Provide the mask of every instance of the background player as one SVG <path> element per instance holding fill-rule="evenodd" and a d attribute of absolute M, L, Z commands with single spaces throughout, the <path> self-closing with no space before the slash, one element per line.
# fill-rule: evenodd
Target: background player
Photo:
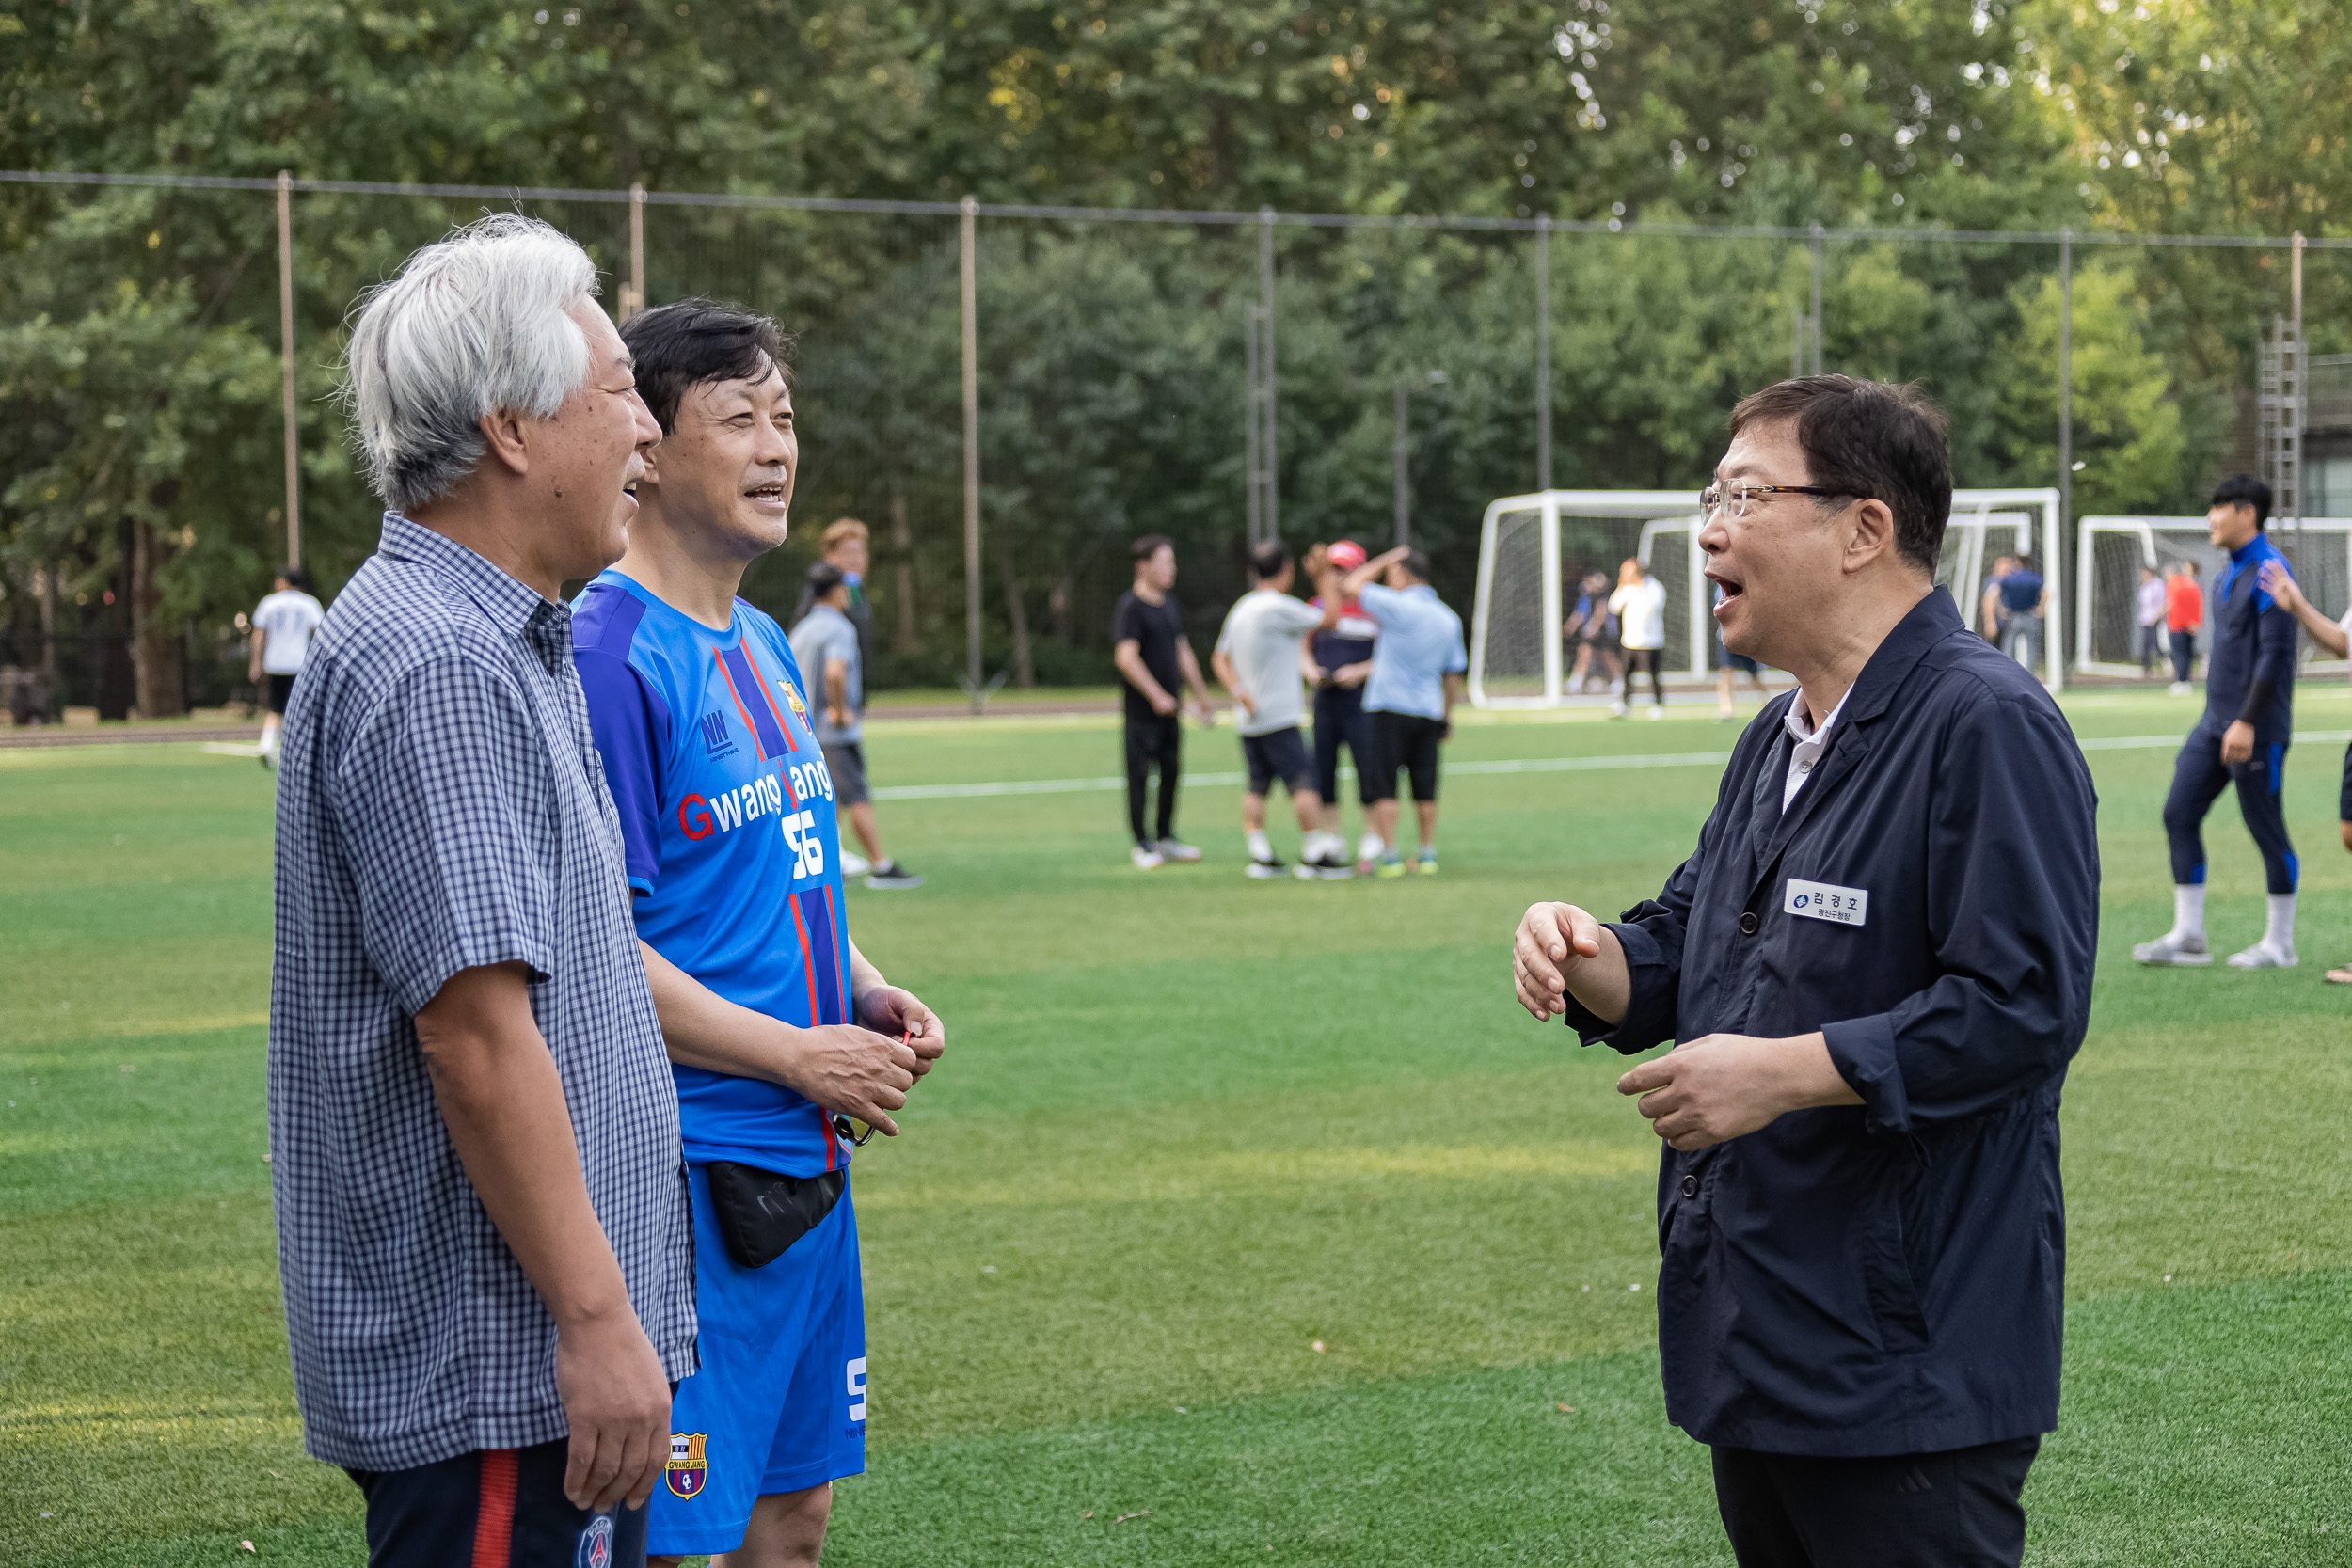
<path fill-rule="evenodd" d="M 325 611 L 311 593 L 312 581 L 304 569 L 290 564 L 278 570 L 272 592 L 253 611 L 249 677 L 258 687 L 266 678 L 266 709 L 259 753 L 263 767 L 274 767 L 278 756 L 281 724 L 296 679 L 307 657 L 310 638 L 324 621 Z"/>
<path fill-rule="evenodd" d="M 1306 636 L 1336 627 L 1343 610 L 1338 581 L 1323 551 L 1310 556 L 1326 590 L 1311 608 L 1290 595 L 1296 570 L 1287 547 L 1276 540 L 1257 546 L 1250 559 L 1256 586 L 1229 610 L 1213 651 L 1212 669 L 1235 698 L 1234 717 L 1248 774 L 1242 810 L 1250 877 L 1281 877 L 1285 868 L 1274 854 L 1265 831 L 1265 799 L 1272 782 L 1279 778 L 1290 792 L 1302 836 L 1298 878 L 1343 878 L 1352 874 L 1342 839 L 1322 830 L 1323 800 L 1300 724 L 1304 710 L 1301 664 Z"/>
<path fill-rule="evenodd" d="M 1358 599 L 1343 596 L 1339 621 L 1330 628 L 1313 633 L 1303 652 L 1302 671 L 1314 692 L 1312 735 L 1322 830 L 1332 838 L 1340 838 L 1339 751 L 1344 743 L 1357 773 L 1359 806 L 1363 814 L 1363 829 L 1357 855 L 1357 873 L 1370 874 L 1382 844 L 1371 824 L 1373 755 L 1370 721 L 1363 709 L 1363 688 L 1369 674 L 1379 625 L 1363 614 Z M 1327 547 L 1324 559 L 1343 576 L 1364 563 L 1366 552 L 1359 544 L 1344 539 Z M 1320 594 L 1311 603 L 1320 610 L 1325 598 Z"/>
<path fill-rule="evenodd" d="M 2352 657 L 2352 610 L 2340 621 L 2331 621 L 2311 604 L 2288 572 L 2276 562 L 2264 563 L 2259 576 L 2260 586 L 2291 612 L 2320 645 L 2335 657 Z M 2339 802 L 2340 836 L 2347 850 L 2352 850 L 2352 747 L 2347 748 Z M 2352 984 L 2352 964 L 2327 970 L 2324 979 L 2332 984 Z"/>
<path fill-rule="evenodd" d="M 1165 535 L 1137 538 L 1132 548 L 1135 563 L 1134 586 L 1115 605 L 1112 630 L 1115 663 L 1124 680 L 1125 759 L 1133 863 L 1139 869 L 1152 869 L 1168 861 L 1198 862 L 1200 850 L 1173 837 L 1182 746 L 1177 688 L 1189 689 L 1201 724 L 1213 727 L 1208 694 L 1196 657 L 1184 632 L 1181 608 L 1171 594 L 1178 571 L 1173 545 Z M 1155 834 L 1146 834 L 1146 794 L 1153 768 L 1160 776 Z"/>
<path fill-rule="evenodd" d="M 2196 639 L 2204 618 L 2204 597 L 2198 579 L 2198 564 L 2188 560 L 2176 568 L 2167 584 L 2166 619 L 2175 678 L 2169 691 L 2175 696 L 2191 694 L 2191 679 L 2196 655 Z"/>
<path fill-rule="evenodd" d="M 870 565 L 869 529 L 861 519 L 844 516 L 828 525 L 822 532 L 820 561 L 840 570 L 847 587 L 846 602 L 839 608 L 856 633 L 859 708 L 862 712 L 866 679 L 873 670 L 872 607 L 863 586 Z M 788 624 L 796 634 L 817 599 L 810 585 L 804 582 Z M 865 877 L 873 869 L 868 859 L 844 848 L 842 860 L 844 878 Z M 863 815 L 851 812 L 851 825 L 872 854 L 873 838 L 864 829 L 871 820 L 870 806 Z M 920 878 L 912 884 L 894 882 L 885 885 L 919 885 Z"/>
<path fill-rule="evenodd" d="M 1439 744 L 1450 736 L 1450 711 L 1461 698 L 1467 660 L 1459 616 L 1439 601 L 1428 582 L 1429 562 L 1421 551 L 1399 546 L 1347 573 L 1339 592 L 1359 598 L 1365 613 L 1381 626 L 1365 691 L 1365 707 L 1372 720 L 1376 758 L 1372 790 L 1375 826 L 1384 842 L 1375 871 L 1382 877 L 1400 877 L 1406 868 L 1397 846 L 1396 771 L 1407 770 L 1416 804 L 1421 843 L 1415 866 L 1423 875 L 1435 875 L 1439 867 L 1434 843 L 1437 820 Z M 1372 582 L 1375 576 L 1386 573 L 1386 585 Z"/>
<path fill-rule="evenodd" d="M 881 846 L 870 800 L 862 740 L 866 642 L 851 618 L 853 586 L 846 570 L 831 560 L 821 560 L 810 568 L 806 587 L 810 606 L 789 634 L 796 659 L 815 685 L 815 729 L 823 750 L 837 811 L 845 811 L 866 857 L 841 856 L 844 878 L 864 874 L 866 887 L 878 890 L 920 888 L 925 879 L 895 861 Z"/>
<path fill-rule="evenodd" d="M 1610 594 L 1609 579 L 1604 572 L 1592 572 L 1581 578 L 1578 599 L 1563 627 L 1563 636 L 1576 641 L 1575 658 L 1565 682 L 1569 695 L 1587 690 L 1597 664 L 1605 668 L 1607 684 L 1613 697 L 1622 693 L 1623 669 L 1616 644 L 1617 620 L 1608 609 Z"/>
<path fill-rule="evenodd" d="M 1648 715 L 1653 720 L 1664 719 L 1661 662 L 1665 638 L 1664 614 L 1666 596 L 1663 585 L 1655 579 L 1638 559 L 1629 558 L 1621 563 L 1617 588 L 1609 596 L 1608 610 L 1617 621 L 1625 665 L 1624 688 L 1610 708 L 1613 717 L 1626 717 L 1637 676 L 1645 668 L 1648 672 L 1655 703 Z"/>
<path fill-rule="evenodd" d="M 2137 652 L 2143 680 L 2152 678 L 2155 669 L 2165 659 L 2166 584 L 2154 566 L 2143 565 L 2140 569 L 2140 582 L 2137 591 L 2136 616 L 2138 641 Z"/>
<path fill-rule="evenodd" d="M 719 1552 L 742 1568 L 817 1562 L 835 1479 L 864 1469 L 866 1349 L 856 1226 L 846 1176 L 851 1156 L 834 1112 L 895 1133 L 890 1114 L 946 1043 L 940 1021 L 911 993 L 887 984 L 846 933 L 834 792 L 792 651 L 778 625 L 735 594 L 749 563 L 784 542 L 798 453 L 781 336 L 772 323 L 695 299 L 636 314 L 624 329 L 644 398 L 666 434 L 647 464 L 627 555 L 585 588 L 574 610 L 575 656 L 621 834 L 638 933 L 676 1086 L 691 1198 L 700 1367 L 675 1396 L 668 1463 L 653 1497 L 647 1551 L 656 1560 Z"/>
<path fill-rule="evenodd" d="M 2265 564 L 2289 569 L 2265 531 L 2272 496 L 2266 483 L 2244 474 L 2225 481 L 2216 489 L 2207 516 L 2212 545 L 2230 553 L 2213 586 L 2214 635 L 2207 666 L 2205 711 L 2184 746 L 2164 811 L 2175 890 L 2176 922 L 2164 937 L 2135 946 L 2134 957 L 2143 964 L 2210 964 L 2203 915 L 2207 866 L 2201 827 L 2216 797 L 2234 782 L 2243 816 L 2264 860 L 2268 893 L 2264 939 L 2228 959 L 2233 968 L 2292 967 L 2297 962 L 2293 939 L 2299 866 L 2287 832 L 2280 803 L 2283 766 L 2291 736 L 2297 620 L 2259 580 Z"/>

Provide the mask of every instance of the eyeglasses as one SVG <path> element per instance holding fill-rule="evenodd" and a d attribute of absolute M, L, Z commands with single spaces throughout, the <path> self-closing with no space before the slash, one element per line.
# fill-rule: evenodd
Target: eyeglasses
<path fill-rule="evenodd" d="M 1798 494 L 1826 499 L 1867 499 L 1857 493 L 1831 487 L 1805 485 L 1757 484 L 1736 480 L 1727 485 L 1720 483 L 1702 490 L 1699 499 L 1704 514 L 1710 517 L 1720 511 L 1736 519 L 1745 516 L 1751 497 L 1778 494 Z"/>

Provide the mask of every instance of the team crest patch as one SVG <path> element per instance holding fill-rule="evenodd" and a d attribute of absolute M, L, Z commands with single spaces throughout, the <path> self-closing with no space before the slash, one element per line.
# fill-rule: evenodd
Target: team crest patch
<path fill-rule="evenodd" d="M 600 1513 L 594 1517 L 580 1537 L 576 1556 L 576 1568 L 611 1568 L 613 1559 L 614 1520 L 611 1514 Z"/>
<path fill-rule="evenodd" d="M 788 679 L 780 679 L 778 683 L 783 691 L 788 706 L 805 723 L 809 721 L 809 715 L 802 698 L 792 682 Z"/>
<path fill-rule="evenodd" d="M 706 1454 L 707 1433 L 672 1433 L 669 1458 L 665 1467 L 664 1482 L 673 1495 L 682 1498 L 691 1498 L 702 1491 L 708 1476 Z"/>

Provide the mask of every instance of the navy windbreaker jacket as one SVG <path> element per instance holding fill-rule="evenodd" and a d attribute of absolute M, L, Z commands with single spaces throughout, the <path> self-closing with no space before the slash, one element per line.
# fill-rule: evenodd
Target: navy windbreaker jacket
<path fill-rule="evenodd" d="M 2062 1079 L 2086 1032 L 2097 930 L 2099 873 L 2093 785 L 2067 722 L 2031 675 L 1966 630 L 1947 594 L 1937 589 L 1917 605 L 1872 654 L 1834 728 L 1826 754 L 1784 813 L 1788 697 L 1774 700 L 1741 736 L 1695 851 L 1663 888 L 1614 927 L 1631 973 L 1629 1011 L 1613 1030 L 1569 999 L 1569 1024 L 1628 1053 L 1719 1032 L 1779 1038 L 1822 1030 L 1836 1065 L 1864 1105 L 1808 1109 L 1708 1150 L 1663 1150 L 1659 1194 L 1661 1345 L 1669 1418 L 1701 1442 L 1785 1453 L 1848 1457 L 1935 1451 L 2052 1431 L 2058 1399 L 2064 1243 L 2058 1117 Z M 1796 913 L 1794 881 L 1867 894 L 1863 922 L 1847 925 Z"/>
<path fill-rule="evenodd" d="M 2259 584 L 2261 565 L 2274 560 L 2286 568 L 2286 559 L 2266 534 L 2258 532 L 2254 539 L 2233 550 L 2217 576 L 2211 592 L 2212 644 L 2207 660 L 2205 725 L 2215 732 L 2242 718 L 2255 726 L 2257 745 L 2267 746 L 2290 741 L 2298 622 Z"/>

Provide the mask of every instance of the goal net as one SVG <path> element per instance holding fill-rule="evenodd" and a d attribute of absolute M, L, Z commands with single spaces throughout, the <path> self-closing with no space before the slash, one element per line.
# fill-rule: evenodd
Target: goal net
<path fill-rule="evenodd" d="M 2141 675 L 2137 599 L 2142 567 L 2150 567 L 2165 578 L 2185 563 L 2195 563 L 2200 586 L 2206 591 L 2205 616 L 2198 630 L 2197 649 L 2201 660 L 2210 650 L 2214 606 L 2210 591 L 2227 553 L 2210 545 L 2207 522 L 2201 517 L 2101 516 L 2080 518 L 2077 549 L 2076 668 L 2088 673 L 2124 677 Z M 2340 618 L 2352 599 L 2352 519 L 2312 518 L 2298 522 L 2273 520 L 2269 530 L 2273 542 L 2286 554 L 2303 594 L 2329 619 Z M 2328 658 L 2308 637 L 2299 642 L 2303 668 L 2316 673 L 2344 671 L 2346 662 Z"/>
<path fill-rule="evenodd" d="M 1469 693 L 1473 705 L 1487 708 L 1560 706 L 1573 653 L 1562 631 L 1585 577 L 1598 572 L 1613 590 L 1622 562 L 1637 558 L 1666 590 L 1666 644 L 1660 662 L 1667 673 L 1703 673 L 1710 668 L 1713 630 L 1694 495 L 1687 491 L 1552 491 L 1503 498 L 1488 505 L 1483 522 L 1470 657 Z M 1978 603 L 1998 556 L 2033 552 L 2057 515 L 2057 490 L 1957 490 L 1937 574 L 1973 627 L 1979 624 Z M 2036 673 L 2054 685 L 2059 679 L 2063 657 L 2058 582 L 2053 571 L 2042 671 Z"/>

